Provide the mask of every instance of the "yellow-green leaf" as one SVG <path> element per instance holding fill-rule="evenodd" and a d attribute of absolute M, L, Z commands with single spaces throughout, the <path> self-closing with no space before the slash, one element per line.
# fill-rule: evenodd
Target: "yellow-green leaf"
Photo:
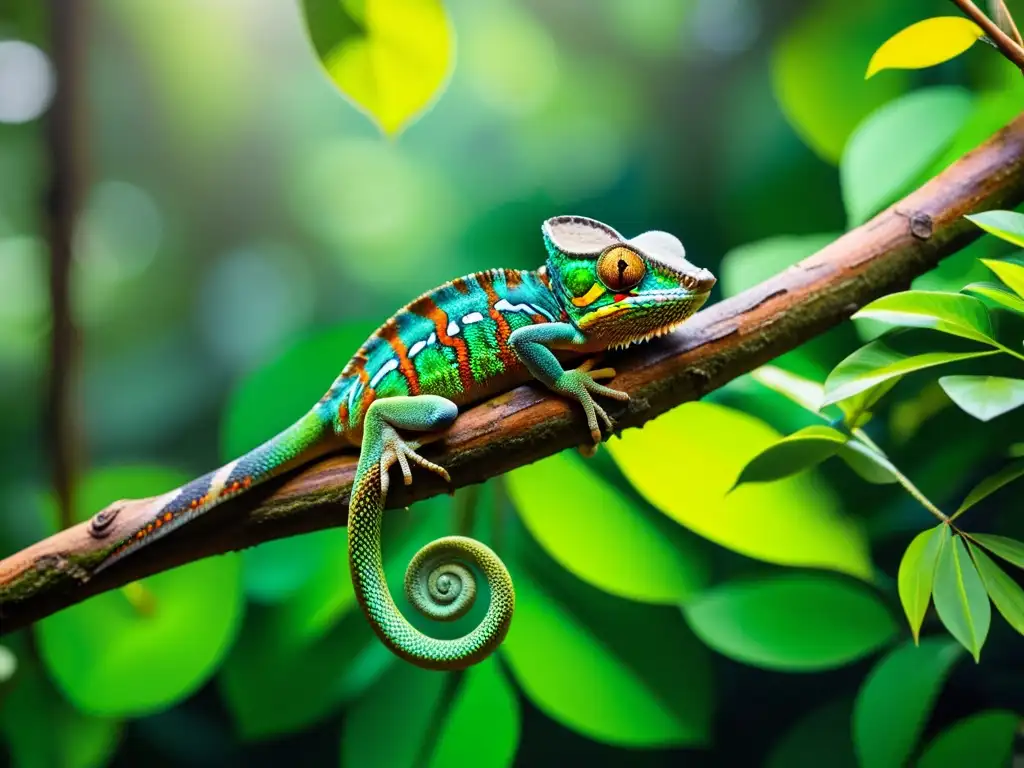
<path fill-rule="evenodd" d="M 931 18 L 912 24 L 891 37 L 878 48 L 869 62 L 865 80 L 883 69 L 915 69 L 931 67 L 956 57 L 971 47 L 985 33 L 978 25 L 966 18 L 950 16 Z"/>
<path fill-rule="evenodd" d="M 914 638 L 915 643 L 919 643 L 919 634 L 921 625 L 930 602 L 936 564 L 944 541 L 944 526 L 940 525 L 917 534 L 905 552 L 899 566 L 898 577 L 898 592 Z"/>
<path fill-rule="evenodd" d="M 800 473 L 817 465 L 839 452 L 848 439 L 845 435 L 831 427 L 824 425 L 811 425 L 770 445 L 751 459 L 743 469 L 735 483 L 734 488 L 746 483 L 756 483 L 771 482 Z"/>
<path fill-rule="evenodd" d="M 1024 266 L 1013 262 L 984 259 L 981 261 L 994 272 L 999 278 L 1004 283 L 1014 291 L 1019 296 L 1024 298 Z"/>
<path fill-rule="evenodd" d="M 566 452 L 515 470 L 507 476 L 508 489 L 521 519 L 535 539 L 559 564 L 578 577 L 604 591 L 627 599 L 653 603 L 682 604 L 706 585 L 707 565 L 697 548 L 677 534 L 686 534 L 655 511 L 644 508 L 587 468 L 579 457 Z"/>
<path fill-rule="evenodd" d="M 755 456 L 781 437 L 777 432 L 754 417 L 720 405 L 708 403 L 687 403 L 645 425 L 643 429 L 630 430 L 608 442 L 609 451 L 630 482 L 655 507 L 696 533 L 744 555 L 779 564 L 827 568 L 870 579 L 872 569 L 862 525 L 841 513 L 835 498 L 810 472 L 773 483 L 745 485 L 726 495 L 742 468 Z"/>
<path fill-rule="evenodd" d="M 853 318 L 868 318 L 898 326 L 928 328 L 991 345 L 992 327 L 986 306 L 978 299 L 967 295 L 935 291 L 910 290 L 886 295 L 876 299 L 854 314 Z"/>
<path fill-rule="evenodd" d="M 1024 214 L 1005 210 L 990 210 L 965 217 L 984 230 L 1004 240 L 1020 247 L 1024 247 Z"/>
<path fill-rule="evenodd" d="M 996 284 L 976 282 L 965 286 L 961 291 L 973 293 L 988 299 L 1005 308 L 1020 315 L 1024 315 L 1024 300 Z M 1004 264 L 1001 262 L 994 262 L 998 264 Z"/>
<path fill-rule="evenodd" d="M 936 610 L 942 622 L 950 632 L 973 656 L 976 662 L 980 661 L 980 653 L 986 639 L 991 619 L 991 606 L 983 584 L 973 563 L 968 554 L 961 537 L 955 536 L 941 548 L 936 569 L 933 593 Z M 943 537 L 950 536 L 947 528 Z"/>
<path fill-rule="evenodd" d="M 968 546 L 986 590 L 993 603 L 1009 624 L 1024 636 L 1024 590 L 977 546 L 968 541 Z"/>
<path fill-rule="evenodd" d="M 441 0 L 302 0 L 307 29 L 318 57 L 331 79 L 343 94 L 372 117 L 386 134 L 395 134 L 428 106 L 442 87 L 449 72 L 452 46 L 450 27 Z"/>

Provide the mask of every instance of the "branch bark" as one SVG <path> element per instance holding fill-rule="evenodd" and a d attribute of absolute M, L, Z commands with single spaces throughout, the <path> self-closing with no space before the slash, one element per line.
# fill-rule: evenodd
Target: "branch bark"
<path fill-rule="evenodd" d="M 1024 115 L 910 195 L 807 259 L 759 285 L 702 311 L 671 336 L 609 357 L 619 372 L 613 384 L 633 396 L 630 405 L 614 415 L 620 428 L 635 427 L 684 402 L 694 400 L 827 330 L 879 295 L 906 288 L 912 279 L 979 236 L 980 230 L 963 219 L 963 214 L 1016 205 L 1024 199 Z M 6 633 L 100 592 L 200 558 L 345 523 L 347 501 L 357 458 L 337 454 L 250 491 L 89 580 L 89 568 L 143 519 L 141 502 L 118 502 L 102 512 L 104 538 L 96 538 L 88 523 L 79 524 L 0 561 L 0 617 Z M 424 450 L 426 456 L 448 468 L 456 487 L 473 484 L 587 441 L 588 433 L 579 408 L 537 386 L 524 386 L 465 411 L 442 438 Z M 419 473 L 411 488 L 393 482 L 387 507 L 394 508 L 449 490 L 429 473 Z"/>

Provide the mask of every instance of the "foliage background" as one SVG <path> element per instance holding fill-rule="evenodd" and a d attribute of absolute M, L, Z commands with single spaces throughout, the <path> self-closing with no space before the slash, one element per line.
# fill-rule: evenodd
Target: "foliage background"
<path fill-rule="evenodd" d="M 87 467 L 75 504 L 82 519 L 115 498 L 161 492 L 257 444 L 313 403 L 369 331 L 407 299 L 456 275 L 493 266 L 534 268 L 542 257 L 538 227 L 545 217 L 573 211 L 605 220 L 625 233 L 662 228 L 682 237 L 693 260 L 721 275 L 714 299 L 737 292 L 808 254 L 988 136 L 1024 104 L 1020 76 L 985 45 L 935 69 L 862 77 L 872 50 L 906 23 L 953 10 L 948 2 L 690 0 L 446 3 L 457 51 L 447 90 L 428 114 L 391 141 L 332 87 L 311 52 L 298 4 L 220 0 L 93 0 L 85 29 L 86 136 L 91 176 L 73 272 L 75 320 L 82 333 L 80 402 Z M 804 411 L 745 377 L 608 445 L 590 463 L 566 454 L 392 517 L 384 545 L 396 581 L 412 551 L 430 538 L 466 524 L 508 558 L 520 599 L 513 632 L 498 657 L 463 675 L 425 674 L 396 663 L 372 641 L 347 585 L 343 528 L 206 560 L 93 599 L 6 639 L 0 720 L 8 761 L 17 766 L 272 764 L 336 765 L 535 765 L 584 759 L 645 765 L 895 765 L 946 735 L 931 765 L 965 748 L 979 765 L 1003 765 L 1024 708 L 1021 638 L 996 619 L 980 663 L 975 665 L 930 615 L 916 652 L 900 610 L 894 575 L 906 543 L 932 518 L 896 485 L 867 486 L 837 461 L 780 483 L 725 492 L 746 461 L 773 439 L 810 423 Z M 0 555 L 15 551 L 56 529 L 41 427 L 49 318 L 39 203 L 46 170 L 41 122 L 0 123 Z M 872 435 L 937 504 L 951 509 L 1024 432 L 1020 410 L 986 425 L 962 413 L 925 374 L 900 383 L 872 422 Z M 776 362 L 818 380 L 874 332 L 868 323 L 845 324 Z M 914 285 L 953 290 L 987 275 L 976 259 L 1008 254 L 1007 245 L 987 236 Z M 1020 492 L 1010 485 L 971 511 L 977 528 L 1024 537 Z M 4 7 L 0 36 L 47 46 L 38 4 L 25 0 Z M 875 109 L 913 91 L 926 105 L 851 143 L 850 135 Z"/>

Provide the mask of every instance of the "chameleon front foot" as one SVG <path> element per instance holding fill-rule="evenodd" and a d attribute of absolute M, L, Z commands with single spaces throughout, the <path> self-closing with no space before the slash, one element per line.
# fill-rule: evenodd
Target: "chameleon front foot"
<path fill-rule="evenodd" d="M 601 395 L 622 402 L 628 402 L 629 394 L 598 383 L 598 379 L 609 379 L 614 377 L 616 372 L 613 368 L 592 369 L 597 359 L 592 357 L 574 370 L 563 372 L 556 381 L 553 388 L 557 392 L 577 399 L 584 409 L 594 446 L 602 441 L 602 435 L 598 419 L 611 433 L 614 429 L 614 422 L 601 405 L 595 401 L 593 394 Z M 588 454 L 589 447 L 581 447 L 580 451 L 585 455 L 593 455 L 593 450 Z"/>

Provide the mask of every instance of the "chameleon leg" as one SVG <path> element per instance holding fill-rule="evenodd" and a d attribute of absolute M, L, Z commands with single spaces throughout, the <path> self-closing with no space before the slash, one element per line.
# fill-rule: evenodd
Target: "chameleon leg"
<path fill-rule="evenodd" d="M 476 578 L 468 566 L 475 565 L 484 574 L 492 594 L 486 615 L 478 626 L 460 639 L 440 640 L 426 636 L 409 623 L 396 606 L 387 586 L 381 551 L 381 530 L 390 466 L 399 463 L 407 485 L 411 482 L 410 461 L 448 479 L 447 471 L 416 454 L 417 443 L 401 439 L 396 429 L 427 431 L 448 427 L 457 416 L 457 405 L 434 394 L 411 397 L 391 397 L 374 401 L 365 415 L 362 449 L 351 496 L 348 525 L 349 565 L 357 599 L 377 636 L 397 655 L 423 668 L 446 670 L 462 669 L 482 660 L 500 645 L 508 631 L 514 608 L 514 590 L 507 568 L 492 550 L 474 539 L 458 536 L 444 537 L 428 544 L 415 555 L 406 572 L 405 585 L 410 602 L 427 617 L 448 622 L 462 616 L 472 607 L 476 593 Z"/>
<path fill-rule="evenodd" d="M 599 418 L 610 431 L 613 427 L 613 422 L 606 412 L 594 399 L 593 395 L 597 394 L 621 401 L 629 401 L 628 394 L 597 383 L 596 379 L 614 376 L 614 370 L 608 368 L 591 371 L 595 360 L 588 360 L 574 370 L 566 371 L 551 350 L 555 348 L 568 349 L 583 347 L 588 341 L 581 331 L 569 323 L 546 323 L 521 327 L 509 336 L 509 343 L 532 375 L 554 391 L 578 400 L 584 409 L 594 443 L 601 442 L 601 433 L 598 422 Z"/>

